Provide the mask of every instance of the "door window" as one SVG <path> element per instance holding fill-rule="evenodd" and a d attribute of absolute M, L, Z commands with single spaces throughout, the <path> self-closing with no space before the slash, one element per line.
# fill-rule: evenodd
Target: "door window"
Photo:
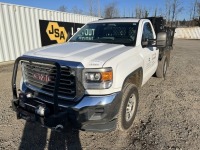
<path fill-rule="evenodd" d="M 142 41 L 146 41 L 148 39 L 154 39 L 153 31 L 152 30 L 151 26 L 149 22 L 148 22 L 144 24 L 142 37 Z"/>

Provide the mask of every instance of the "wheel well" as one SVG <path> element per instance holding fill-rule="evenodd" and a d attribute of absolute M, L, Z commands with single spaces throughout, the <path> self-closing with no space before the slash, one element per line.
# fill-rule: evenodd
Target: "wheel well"
<path fill-rule="evenodd" d="M 136 70 L 127 76 L 124 82 L 124 86 L 125 84 L 126 83 L 131 83 L 137 86 L 138 88 L 141 87 L 143 78 L 143 72 L 142 68 L 140 68 Z"/>

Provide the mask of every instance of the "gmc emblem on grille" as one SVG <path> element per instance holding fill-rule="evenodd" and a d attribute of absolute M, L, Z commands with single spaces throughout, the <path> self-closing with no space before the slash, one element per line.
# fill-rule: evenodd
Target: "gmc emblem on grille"
<path fill-rule="evenodd" d="M 36 74 L 33 74 L 33 78 L 34 78 L 41 81 L 46 82 L 50 82 L 51 81 L 51 77 L 50 76 L 38 73 L 34 73 Z"/>

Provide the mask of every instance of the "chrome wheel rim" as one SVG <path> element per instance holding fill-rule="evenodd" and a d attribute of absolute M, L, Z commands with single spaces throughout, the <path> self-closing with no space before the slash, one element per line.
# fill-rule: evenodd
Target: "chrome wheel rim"
<path fill-rule="evenodd" d="M 125 118 L 127 122 L 131 120 L 134 114 L 136 105 L 136 97 L 133 93 L 129 98 L 126 108 L 126 111 Z"/>

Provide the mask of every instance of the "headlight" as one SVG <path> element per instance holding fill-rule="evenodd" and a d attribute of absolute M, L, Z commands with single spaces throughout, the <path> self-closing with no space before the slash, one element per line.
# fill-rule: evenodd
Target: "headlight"
<path fill-rule="evenodd" d="M 101 69 L 84 69 L 83 74 L 83 83 L 85 88 L 88 89 L 107 89 L 111 87 L 113 79 L 113 75 L 112 68 L 103 68 Z"/>

